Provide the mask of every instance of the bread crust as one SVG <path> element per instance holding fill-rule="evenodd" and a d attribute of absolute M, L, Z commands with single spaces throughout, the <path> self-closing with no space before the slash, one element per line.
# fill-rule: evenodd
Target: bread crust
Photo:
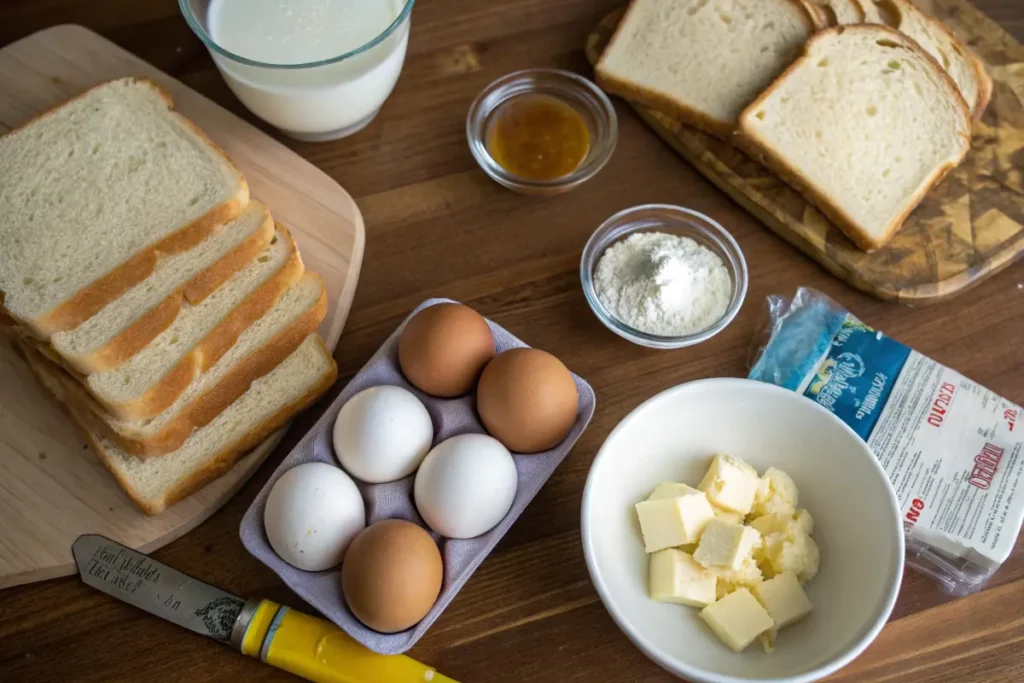
<path fill-rule="evenodd" d="M 241 459 L 296 415 L 311 405 L 332 386 L 337 377 L 337 366 L 323 342 L 317 337 L 321 352 L 331 360 L 329 369 L 302 397 L 282 407 L 273 415 L 251 430 L 239 440 L 214 455 L 199 468 L 170 488 L 158 499 L 146 499 L 116 468 L 89 425 L 89 421 L 80 411 L 66 403 L 56 395 L 42 376 L 42 372 L 51 372 L 49 365 L 45 370 L 39 366 L 40 357 L 16 344 L 17 350 L 26 360 L 38 382 L 72 419 L 83 433 L 88 443 L 106 469 L 113 475 L 128 497 L 147 515 L 158 515 L 169 507 L 193 494 L 226 473 Z"/>
<path fill-rule="evenodd" d="M 241 361 L 226 375 L 187 406 L 159 432 L 149 435 L 133 430 L 125 432 L 110 424 L 103 410 L 82 386 L 69 377 L 63 377 L 66 389 L 64 400 L 91 417 L 90 427 L 114 442 L 125 451 L 141 458 L 158 457 L 174 451 L 181 447 L 193 432 L 209 424 L 249 388 L 254 381 L 269 373 L 294 352 L 309 335 L 314 333 L 326 314 L 327 299 L 325 290 L 321 289 L 321 295 L 316 303 L 258 349 Z"/>
<path fill-rule="evenodd" d="M 55 333 L 72 329 L 94 315 L 106 305 L 151 274 L 161 253 L 177 253 L 196 245 L 212 233 L 218 226 L 239 216 L 247 206 L 249 198 L 249 188 L 242 173 L 221 148 L 212 142 L 196 125 L 173 108 L 173 100 L 168 92 L 150 78 L 129 77 L 101 83 L 57 104 L 23 123 L 0 137 L 5 137 L 22 130 L 62 107 L 85 96 L 93 90 L 121 79 L 147 85 L 155 90 L 167 105 L 169 110 L 213 149 L 237 178 L 239 184 L 234 194 L 226 200 L 172 234 L 138 252 L 37 319 L 27 319 L 14 315 L 5 307 L 3 311 L 31 329 L 34 335 L 44 339 Z M 0 291 L 0 306 L 5 296 Z"/>
<path fill-rule="evenodd" d="M 207 370 L 220 359 L 250 325 L 264 315 L 290 287 L 294 285 L 304 274 L 304 265 L 294 240 L 285 228 L 278 226 L 278 230 L 290 243 L 290 254 L 282 266 L 230 312 L 170 370 L 144 393 L 132 400 L 124 402 L 112 402 L 96 396 L 97 401 L 112 415 L 118 419 L 134 421 L 154 417 L 174 403 L 195 377 Z"/>
<path fill-rule="evenodd" d="M 184 300 L 195 306 L 248 263 L 257 257 L 269 244 L 276 230 L 272 218 L 268 212 L 263 224 L 252 234 L 213 264 L 177 289 L 159 304 L 145 313 L 102 347 L 86 355 L 62 354 L 68 363 L 78 372 L 85 374 L 112 370 L 129 359 L 141 350 L 175 321 Z"/>
<path fill-rule="evenodd" d="M 984 62 L 977 53 L 972 50 L 956 37 L 954 33 L 940 20 L 925 13 L 911 3 L 907 3 L 900 0 L 891 0 L 893 6 L 899 12 L 909 9 L 919 14 L 926 21 L 934 25 L 959 47 L 964 57 L 973 69 L 978 90 L 976 102 L 967 104 L 969 108 L 974 122 L 980 121 L 990 101 L 993 88 L 992 78 L 988 75 Z M 899 26 L 890 26 L 872 0 L 855 0 L 865 15 L 865 21 L 889 26 L 899 31 Z M 902 24 L 903 18 L 901 14 L 897 19 Z"/>
<path fill-rule="evenodd" d="M 668 94 L 620 80 L 605 70 L 605 60 L 620 37 L 629 18 L 640 0 L 632 0 L 594 68 L 596 82 L 605 91 L 645 105 L 727 142 L 736 128 L 736 123 L 715 119 L 678 101 Z M 807 29 L 808 35 L 813 34 L 817 28 L 814 16 L 801 0 L 784 0 L 797 9 Z"/>
<path fill-rule="evenodd" d="M 884 25 L 873 24 L 838 27 L 819 32 L 807 44 L 802 55 L 770 86 L 741 113 L 734 142 L 740 149 L 772 170 L 813 204 L 861 249 L 869 252 L 884 245 L 899 228 L 928 192 L 953 168 L 963 159 L 970 147 L 970 136 L 963 137 L 960 152 L 955 162 L 939 166 L 910 199 L 906 209 L 889 224 L 881 237 L 876 240 L 864 234 L 858 224 L 844 211 L 832 203 L 820 188 L 816 187 L 813 180 L 805 177 L 744 124 L 786 78 L 808 60 L 814 43 L 848 31 L 886 32 L 918 52 L 946 85 L 955 104 L 969 124 L 971 117 L 966 103 L 952 78 L 933 58 L 910 37 Z"/>
<path fill-rule="evenodd" d="M 823 30 L 829 27 L 830 23 L 827 16 L 822 7 L 809 0 L 801 0 L 801 3 L 808 14 L 811 18 L 816 30 Z"/>
<path fill-rule="evenodd" d="M 977 75 L 979 90 L 978 99 L 974 116 L 974 121 L 977 122 L 981 120 L 991 100 L 994 85 L 991 77 L 988 73 L 986 65 L 979 55 L 965 47 L 968 58 L 974 68 Z"/>

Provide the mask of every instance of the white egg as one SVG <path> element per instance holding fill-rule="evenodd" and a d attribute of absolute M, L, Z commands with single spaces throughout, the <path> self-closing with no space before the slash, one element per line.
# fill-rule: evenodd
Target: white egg
<path fill-rule="evenodd" d="M 414 490 L 415 503 L 422 518 L 433 530 L 448 538 L 474 538 L 492 529 L 505 517 L 512 505 L 517 488 L 517 469 L 510 453 L 496 438 L 479 434 L 464 434 L 447 439 L 431 450 L 422 463 L 415 479 Z"/>
<path fill-rule="evenodd" d="M 335 453 L 340 463 L 352 476 L 369 483 L 382 483 L 398 480 L 414 472 L 429 450 L 433 439 L 433 426 L 428 412 L 420 400 L 403 387 L 384 385 L 366 389 L 353 396 L 342 408 L 335 422 L 333 437 Z"/>
<path fill-rule="evenodd" d="M 364 502 L 353 480 L 341 469 L 327 463 L 313 462 L 296 466 L 283 474 L 275 483 L 267 499 L 264 511 L 264 525 L 270 545 L 282 560 L 299 569 L 307 571 L 321 571 L 340 565 L 351 540 L 366 527 Z"/>

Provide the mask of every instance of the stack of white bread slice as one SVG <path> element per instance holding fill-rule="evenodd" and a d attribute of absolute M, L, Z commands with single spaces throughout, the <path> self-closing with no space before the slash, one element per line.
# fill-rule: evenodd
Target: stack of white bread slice
<path fill-rule="evenodd" d="M 0 138 L 0 303 L 6 331 L 38 379 L 65 407 L 101 459 L 133 501 L 147 514 L 157 514 L 229 470 L 239 459 L 322 394 L 335 380 L 338 368 L 316 331 L 328 309 L 323 279 L 305 269 L 295 241 L 286 228 L 275 223 L 267 206 L 250 198 L 246 180 L 230 160 L 189 121 L 173 110 L 169 96 L 149 80 L 125 78 L 95 87 Z"/>
<path fill-rule="evenodd" d="M 983 115 L 993 88 L 982 61 L 940 23 L 906 0 L 633 0 L 596 66 L 597 79 L 605 90 L 629 98 L 734 144 L 771 168 L 834 222 L 860 249 L 883 247 L 932 186 L 961 161 L 970 147 L 971 125 Z"/>

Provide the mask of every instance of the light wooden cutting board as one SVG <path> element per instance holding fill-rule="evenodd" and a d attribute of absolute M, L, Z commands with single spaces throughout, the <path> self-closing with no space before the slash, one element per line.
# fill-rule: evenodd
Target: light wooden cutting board
<path fill-rule="evenodd" d="M 360 212 L 349 195 L 327 175 L 251 125 L 109 41 L 80 26 L 60 25 L 34 34 L 0 50 L 0 133 L 100 82 L 128 75 L 151 77 L 170 92 L 178 109 L 205 130 L 232 158 L 245 174 L 253 196 L 267 202 L 276 220 L 290 228 L 297 241 L 307 269 L 320 273 L 328 286 L 329 308 L 319 332 L 332 350 L 338 342 L 353 296 L 363 255 L 364 229 Z M 0 342 L 0 588 L 75 573 L 70 546 L 81 533 L 99 533 L 147 553 L 187 533 L 224 504 L 260 465 L 283 435 L 283 430 L 255 450 L 225 476 L 155 518 L 139 512 L 88 448 L 81 436 L 34 381 L 26 368 L 5 342 Z"/>

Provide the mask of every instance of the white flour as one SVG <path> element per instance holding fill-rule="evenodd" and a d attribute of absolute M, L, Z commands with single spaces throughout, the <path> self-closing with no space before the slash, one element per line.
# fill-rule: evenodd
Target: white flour
<path fill-rule="evenodd" d="M 640 331 L 659 336 L 679 336 L 697 333 L 713 325 L 723 316 L 731 300 L 732 284 L 729 273 L 719 256 L 690 238 L 663 233 L 639 232 L 614 244 L 603 253 L 595 269 L 594 284 L 598 298 L 615 318 Z"/>

